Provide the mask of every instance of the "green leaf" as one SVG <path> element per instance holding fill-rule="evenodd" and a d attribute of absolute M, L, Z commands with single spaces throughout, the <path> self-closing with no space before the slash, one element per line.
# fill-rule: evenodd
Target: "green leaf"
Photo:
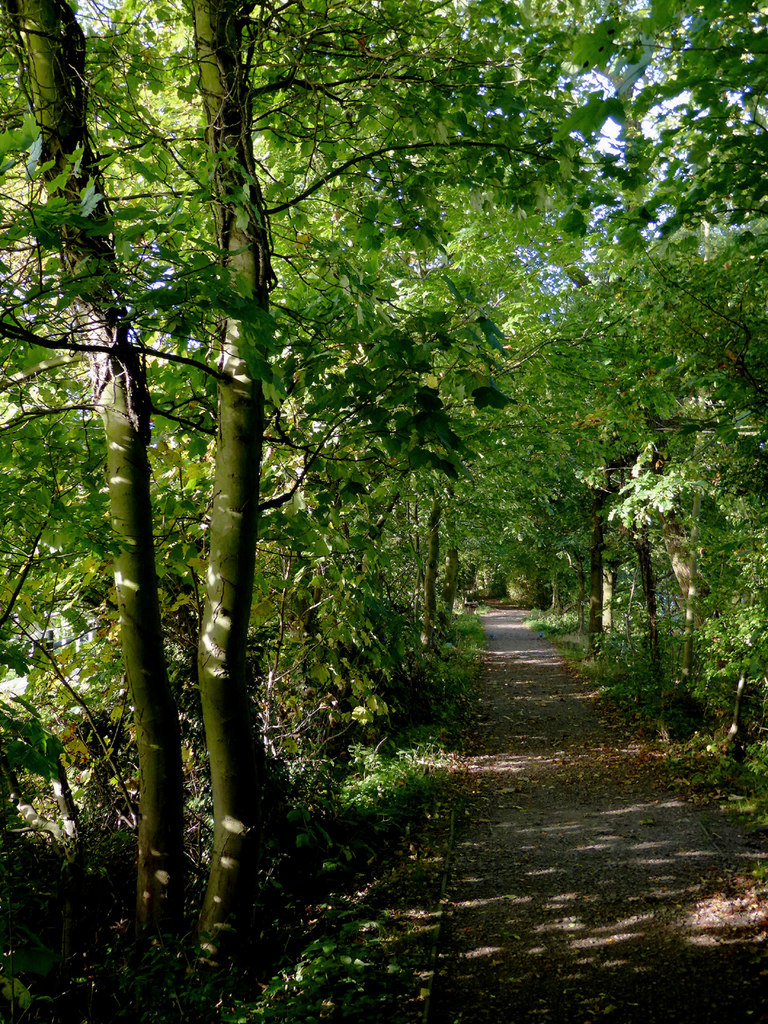
<path fill-rule="evenodd" d="M 61 962 L 61 958 L 57 953 L 36 941 L 34 945 L 22 946 L 14 950 L 10 958 L 13 972 L 25 972 L 44 977 L 48 975 L 54 966 Z"/>
<path fill-rule="evenodd" d="M 33 177 L 38 166 L 40 158 L 42 154 L 43 140 L 41 135 L 38 135 L 31 143 L 29 147 L 29 157 L 26 164 L 26 173 L 29 178 Z"/>
<path fill-rule="evenodd" d="M 438 410 L 443 408 L 443 403 L 437 390 L 430 387 L 422 387 L 416 392 L 415 399 L 418 405 L 426 411 Z"/>
<path fill-rule="evenodd" d="M 589 140 L 601 129 L 609 118 L 619 124 L 623 124 L 626 116 L 622 102 L 616 97 L 604 99 L 601 93 L 591 93 L 586 104 L 576 109 L 563 123 L 557 133 L 558 138 L 562 139 L 574 132 L 578 132 L 584 139 Z"/>
<path fill-rule="evenodd" d="M 586 234 L 588 226 L 583 214 L 581 210 L 571 205 L 562 219 L 561 223 L 563 230 L 573 235 L 582 236 Z"/>
<path fill-rule="evenodd" d="M 496 350 L 501 352 L 505 352 L 504 343 L 506 339 L 504 334 L 495 322 L 486 316 L 480 316 L 476 321 L 481 328 L 489 345 Z"/>
<path fill-rule="evenodd" d="M 445 273 L 441 274 L 441 278 L 445 283 L 456 301 L 463 304 L 465 301 L 465 296 L 463 296 L 449 276 Z"/>
<path fill-rule="evenodd" d="M 606 67 L 610 60 L 619 50 L 617 43 L 619 26 L 616 21 L 609 19 L 599 24 L 592 32 L 581 35 L 574 46 L 573 59 L 575 64 L 585 70 L 594 67 Z"/>
<path fill-rule="evenodd" d="M 86 218 L 90 216 L 102 201 L 105 197 L 96 190 L 95 182 L 91 181 L 81 194 L 80 215 Z"/>
<path fill-rule="evenodd" d="M 477 388 L 472 392 L 472 397 L 476 407 L 479 409 L 503 409 L 512 402 L 512 399 L 506 395 L 493 383 L 489 385 L 484 385 Z"/>

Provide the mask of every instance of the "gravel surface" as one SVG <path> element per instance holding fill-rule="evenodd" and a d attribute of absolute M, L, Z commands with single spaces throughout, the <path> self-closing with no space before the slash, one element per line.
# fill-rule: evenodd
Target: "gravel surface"
<path fill-rule="evenodd" d="M 768 844 L 739 831 L 717 808 L 695 807 L 659 785 L 660 749 L 628 737 L 598 715 L 597 695 L 564 668 L 552 644 L 523 626 L 524 611 L 496 610 L 483 617 L 488 646 L 481 678 L 482 728 L 468 761 L 475 794 L 456 829 L 434 983 L 428 1011 L 429 1024 L 510 1024 L 607 1021 L 624 1024 L 768 1022 L 768 902 L 744 872 L 768 854 Z"/>

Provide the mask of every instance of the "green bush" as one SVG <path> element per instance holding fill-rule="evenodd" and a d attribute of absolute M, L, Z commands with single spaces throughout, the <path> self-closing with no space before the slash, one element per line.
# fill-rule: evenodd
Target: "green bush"
<path fill-rule="evenodd" d="M 576 612 L 557 613 L 535 609 L 528 614 L 525 621 L 528 626 L 535 631 L 543 633 L 548 637 L 557 638 L 576 634 L 578 629 L 578 617 Z"/>

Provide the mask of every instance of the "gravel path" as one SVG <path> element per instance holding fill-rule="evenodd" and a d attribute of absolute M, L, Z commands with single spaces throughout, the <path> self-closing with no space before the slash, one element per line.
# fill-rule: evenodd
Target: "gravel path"
<path fill-rule="evenodd" d="M 595 693 L 564 669 L 553 646 L 522 625 L 523 611 L 498 609 L 483 617 L 488 642 L 481 682 L 482 730 L 469 762 L 476 795 L 456 829 L 435 979 L 428 1014 L 430 1024 L 498 1024 L 614 1022 L 624 1024 L 714 1024 L 768 1021 L 768 903 L 740 873 L 766 855 L 766 846 L 736 830 L 716 809 L 701 809 L 658 787 L 659 750 L 622 735 L 598 715 Z"/>

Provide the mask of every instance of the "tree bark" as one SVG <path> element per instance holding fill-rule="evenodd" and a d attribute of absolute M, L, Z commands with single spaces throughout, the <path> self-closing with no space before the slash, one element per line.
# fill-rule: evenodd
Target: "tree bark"
<path fill-rule="evenodd" d="M 562 602 L 560 597 L 558 579 L 558 575 L 556 571 L 553 571 L 551 579 L 551 598 L 550 611 L 552 614 L 559 615 L 562 613 Z"/>
<path fill-rule="evenodd" d="M 428 647 L 433 643 L 437 614 L 437 582 L 439 555 L 439 530 L 442 511 L 442 501 L 436 496 L 433 500 L 427 525 L 427 550 L 424 568 L 424 599 L 421 640 L 424 647 Z"/>
<path fill-rule="evenodd" d="M 656 584 L 655 575 L 652 562 L 648 526 L 644 525 L 638 529 L 632 531 L 632 542 L 637 553 L 649 624 L 649 648 L 652 667 L 656 673 L 660 667 L 660 652 L 658 626 Z"/>
<path fill-rule="evenodd" d="M 127 375 L 119 377 L 113 373 L 102 395 L 101 406 L 107 441 L 107 472 L 111 502 L 112 526 L 119 548 L 115 561 L 115 580 L 121 627 L 121 642 L 125 672 L 133 705 L 140 771 L 137 921 L 141 924 L 153 922 L 158 926 L 179 925 L 183 906 L 183 793 L 180 736 L 177 711 L 167 676 L 156 573 L 150 492 L 150 471 L 144 438 L 132 420 L 131 393 L 124 385 Z"/>
<path fill-rule="evenodd" d="M 591 490 L 592 499 L 590 558 L 590 589 L 588 635 L 588 646 L 591 653 L 595 653 L 599 644 L 599 637 L 603 630 L 603 554 L 605 547 L 603 517 L 602 513 L 605 498 L 604 492 L 598 489 Z"/>
<path fill-rule="evenodd" d="M 61 254 L 65 272 L 75 273 L 88 261 L 90 285 L 86 294 L 80 285 L 73 312 L 78 342 L 92 347 L 87 356 L 96 404 L 104 423 L 107 452 L 107 475 L 113 532 L 118 546 L 115 575 L 124 666 L 134 710 L 140 773 L 137 902 L 137 923 L 166 927 L 180 924 L 183 890 L 183 790 L 178 719 L 168 680 L 163 645 L 155 562 L 147 449 L 150 433 L 148 392 L 143 366 L 131 343 L 125 309 L 107 278 L 114 277 L 114 251 L 109 234 L 85 231 L 75 218 L 62 234 Z M 79 205 L 83 190 L 92 185 L 103 195 L 98 164 L 91 147 L 88 126 L 84 35 L 68 4 L 47 0 L 4 0 L 24 59 L 28 87 L 42 138 L 42 162 L 49 192 Z M 109 219 L 103 197 L 90 215 L 90 224 Z"/>
<path fill-rule="evenodd" d="M 264 414 L 261 381 L 248 369 L 247 354 L 265 366 L 270 353 L 252 311 L 260 309 L 267 320 L 268 296 L 272 275 L 267 221 L 253 154 L 250 104 L 241 50 L 242 12 L 233 0 L 195 0 L 193 6 L 200 92 L 206 119 L 206 138 L 214 166 L 213 201 L 222 264 L 229 272 L 233 290 L 242 298 L 245 321 L 227 317 L 221 324 L 219 371 L 219 419 L 206 598 L 198 655 L 198 673 L 211 774 L 214 815 L 214 835 L 210 874 L 198 927 L 211 950 L 216 950 L 221 932 L 239 921 L 247 925 L 261 840 L 260 806 L 262 783 L 255 731 L 247 689 L 246 648 L 254 578 Z"/>
<path fill-rule="evenodd" d="M 585 620 L 584 612 L 585 598 L 585 584 L 584 561 L 580 556 L 575 559 L 577 565 L 578 579 L 577 608 L 577 631 L 580 636 L 584 634 Z"/>
<path fill-rule="evenodd" d="M 452 619 L 456 598 L 459 569 L 459 549 L 453 546 L 447 550 L 444 564 L 445 572 L 442 594 L 443 614 L 445 623 L 449 624 Z"/>
<path fill-rule="evenodd" d="M 747 676 L 746 672 L 742 672 L 738 681 L 737 686 L 734 703 L 732 722 L 727 735 L 727 743 L 736 751 L 744 746 L 741 738 L 742 726 L 742 717 L 743 703 L 747 685 Z"/>
<path fill-rule="evenodd" d="M 678 520 L 673 512 L 659 513 L 663 541 L 668 554 L 673 571 L 680 589 L 682 607 L 686 606 L 691 579 L 691 540 L 686 529 Z"/>
<path fill-rule="evenodd" d="M 698 591 L 697 568 L 697 552 L 699 537 L 699 523 L 701 508 L 701 496 L 698 491 L 694 497 L 692 516 L 692 526 L 688 558 L 688 574 L 689 582 L 685 604 L 685 615 L 684 638 L 681 672 L 682 680 L 686 685 L 690 684 L 693 674 L 694 652 L 695 626 Z"/>
<path fill-rule="evenodd" d="M 83 896 L 83 858 L 77 809 L 63 764 L 59 761 L 57 768 L 57 778 L 52 780 L 54 794 L 59 810 L 63 832 L 67 840 L 66 856 L 62 869 L 60 881 L 62 916 L 61 956 L 64 964 L 81 952 L 81 917 L 80 912 Z"/>
<path fill-rule="evenodd" d="M 609 565 L 603 567 L 603 594 L 602 617 L 603 628 L 605 632 L 611 632 L 613 628 L 613 602 L 617 571 L 614 566 Z"/>
<path fill-rule="evenodd" d="M 625 621 L 627 641 L 631 648 L 632 642 L 632 611 L 639 567 L 636 567 L 634 572 L 627 605 L 626 617 Z"/>

